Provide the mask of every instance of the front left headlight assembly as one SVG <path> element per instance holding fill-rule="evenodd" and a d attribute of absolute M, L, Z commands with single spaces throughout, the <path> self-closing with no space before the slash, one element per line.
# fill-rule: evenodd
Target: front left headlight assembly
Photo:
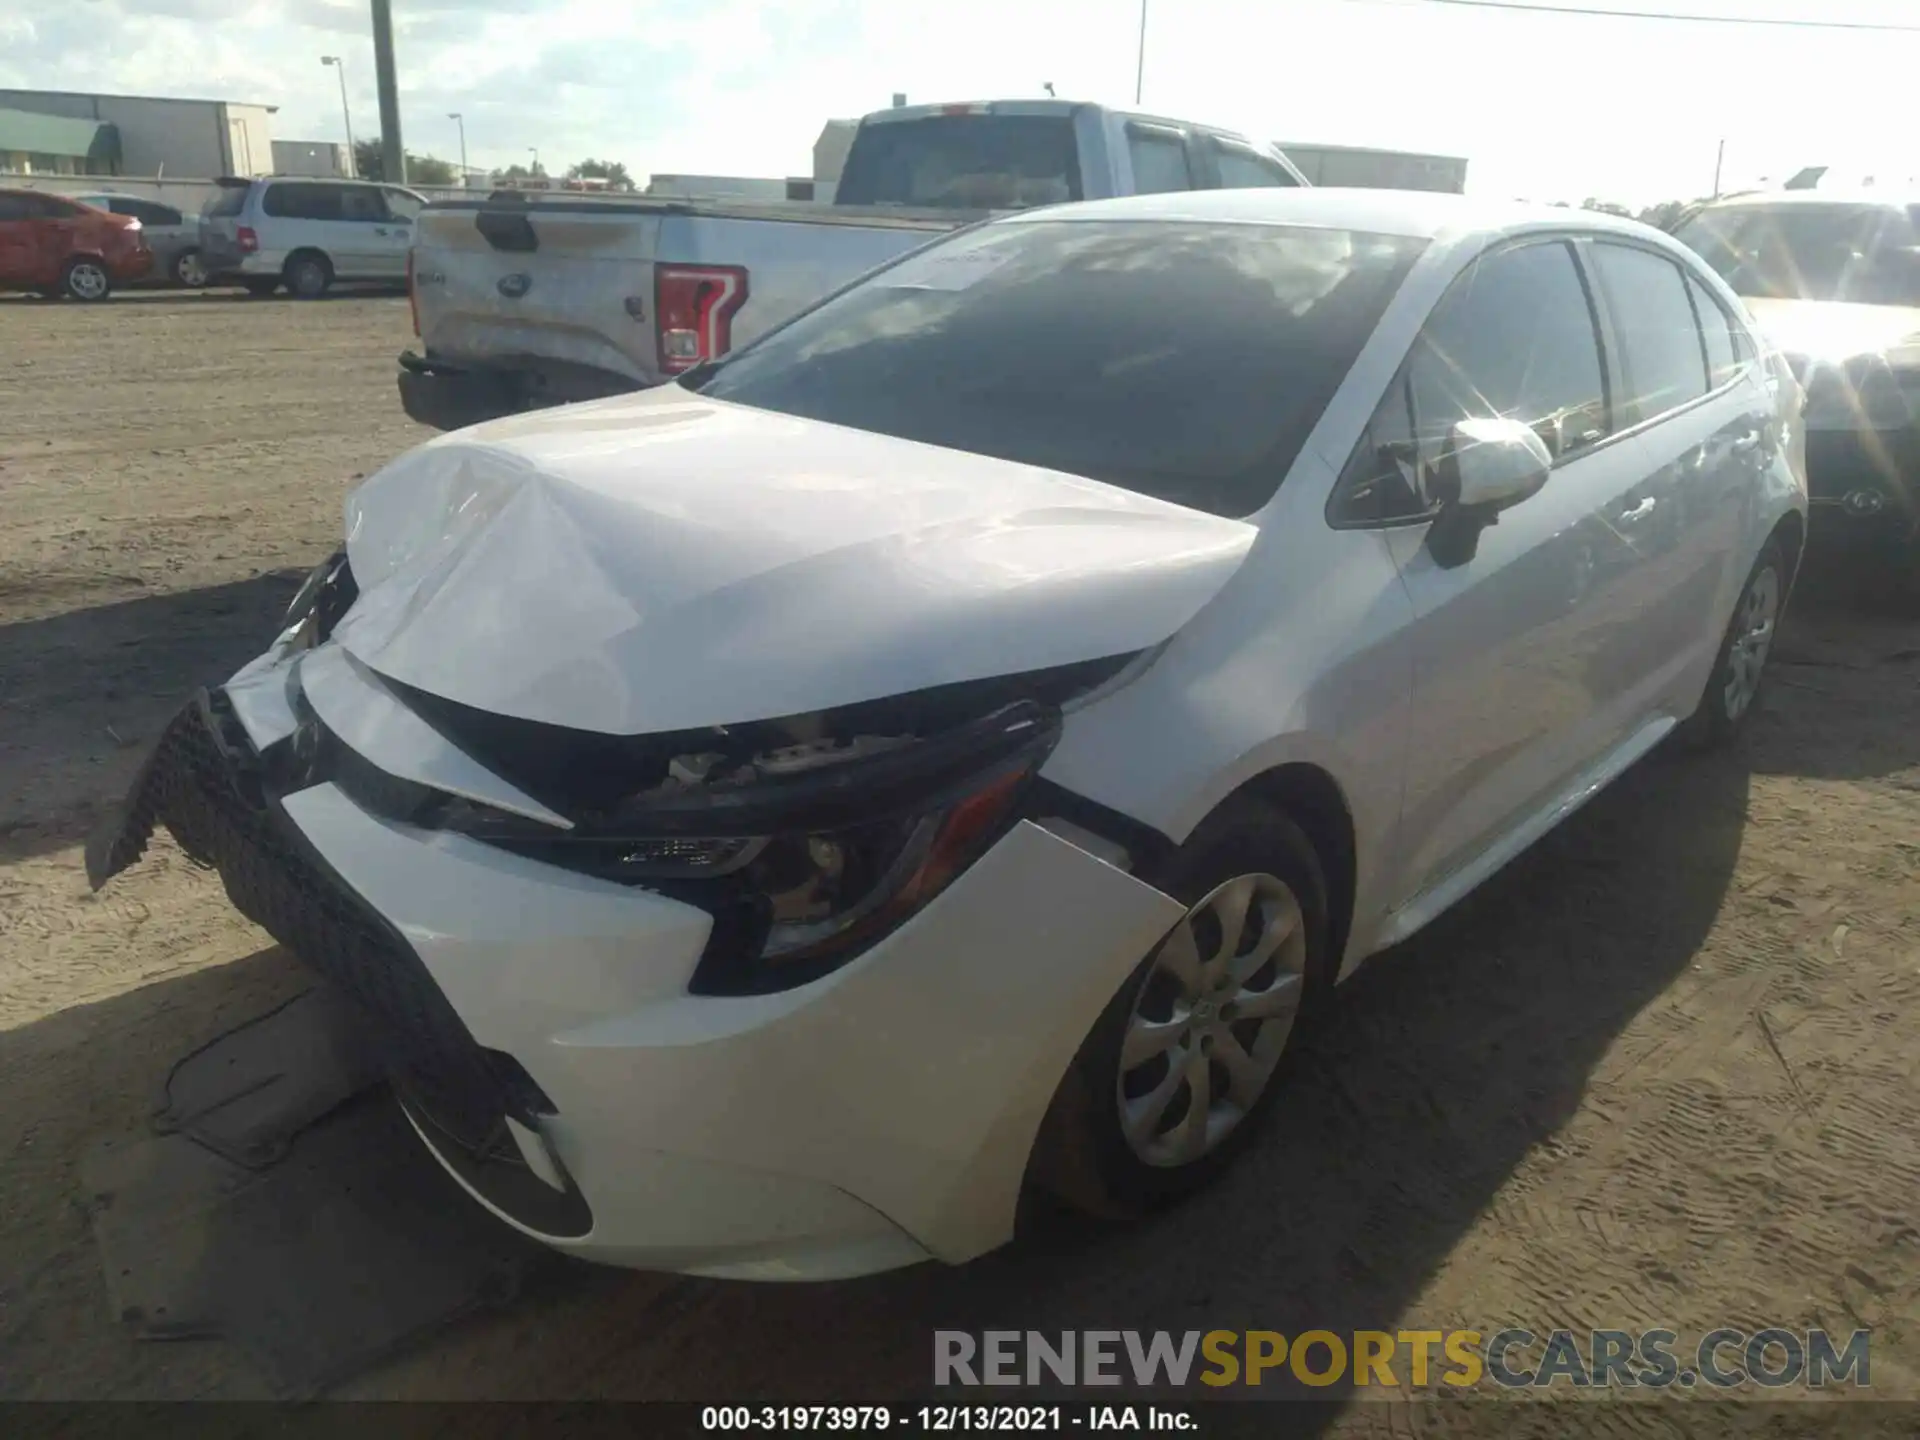
<path fill-rule="evenodd" d="M 924 908 L 1004 833 L 1017 817 L 1019 800 L 1060 738 L 1060 711 L 1037 701 L 1018 701 L 974 721 L 922 738 L 862 737 L 759 753 L 745 763 L 720 755 L 677 756 L 669 781 L 560 832 L 453 800 L 434 822 L 530 858 L 681 898 L 714 916 L 713 932 L 691 988 L 705 994 L 764 994 L 805 984 L 849 961 Z"/>
<path fill-rule="evenodd" d="M 281 624 L 281 639 L 292 650 L 304 650 L 324 642 L 358 597 L 358 589 L 351 570 L 346 551 L 342 549 L 329 556 L 306 576 L 290 603 Z"/>

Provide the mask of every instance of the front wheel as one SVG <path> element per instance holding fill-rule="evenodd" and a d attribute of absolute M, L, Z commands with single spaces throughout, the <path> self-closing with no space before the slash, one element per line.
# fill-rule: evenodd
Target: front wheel
<path fill-rule="evenodd" d="M 1716 658 L 1715 665 L 1697 710 L 1680 728 L 1683 738 L 1698 749 L 1728 745 L 1743 731 L 1754 713 L 1784 607 L 1788 583 L 1787 567 L 1778 541 L 1769 540 L 1758 558 L 1740 594 Z"/>
<path fill-rule="evenodd" d="M 82 257 L 70 261 L 62 272 L 61 291 L 72 299 L 85 302 L 105 300 L 111 293 L 111 279 L 103 263 L 94 259 Z"/>
<path fill-rule="evenodd" d="M 1316 851 L 1304 832 L 1282 813 L 1249 797 L 1236 797 L 1210 816 L 1150 882 L 1189 908 L 1135 969 L 1096 1022 L 1064 1077 L 1041 1127 L 1029 1173 L 1035 1185 L 1089 1214 L 1132 1216 L 1172 1201 L 1210 1182 L 1250 1142 L 1284 1086 L 1288 1058 L 1333 972 L 1326 880 Z"/>

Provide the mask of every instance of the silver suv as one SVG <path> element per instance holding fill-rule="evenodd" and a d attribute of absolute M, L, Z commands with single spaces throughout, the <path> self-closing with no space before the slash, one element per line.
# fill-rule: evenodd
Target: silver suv
<path fill-rule="evenodd" d="M 426 198 L 402 187 L 359 181 L 297 177 L 231 178 L 218 180 L 219 192 L 204 206 L 200 221 L 200 248 L 208 285 L 241 285 L 255 295 L 267 295 L 283 284 L 298 299 L 318 299 L 337 282 L 378 282 L 404 285 L 414 219 Z"/>

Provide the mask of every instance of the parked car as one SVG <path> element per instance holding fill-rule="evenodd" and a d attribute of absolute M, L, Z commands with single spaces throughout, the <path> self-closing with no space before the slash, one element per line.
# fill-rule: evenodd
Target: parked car
<path fill-rule="evenodd" d="M 421 217 L 412 261 L 415 329 L 423 344 L 399 357 L 398 388 L 406 413 L 423 423 L 449 429 L 537 405 L 622 393 L 662 382 L 759 335 L 859 275 L 996 210 L 1160 191 L 1305 185 L 1286 157 L 1217 127 L 1060 100 L 1024 100 L 895 108 L 868 115 L 856 130 L 832 204 L 704 202 L 655 197 L 545 196 L 516 191 L 434 202 Z"/>
<path fill-rule="evenodd" d="M 201 262 L 198 219 L 184 216 L 177 208 L 151 200 L 118 194 L 100 193 L 71 197 L 97 209 L 138 220 L 153 257 L 148 274 L 142 278 L 196 289 L 206 282 Z"/>
<path fill-rule="evenodd" d="M 32 190 L 0 189 L 0 290 L 26 291 L 87 301 L 105 300 L 115 284 L 136 280 L 147 272 L 153 260 L 136 219 L 109 214 L 65 197 Z"/>
<path fill-rule="evenodd" d="M 360 1006 L 420 1137 L 481 1204 L 552 1245 L 606 1262 L 751 1278 L 827 1277 L 978 1255 L 1006 1240 L 1027 1181 L 1108 1213 L 1152 1208 L 1218 1174 L 1285 1094 L 1283 1062 L 1332 985 L 1457 902 L 1670 734 L 1724 743 L 1749 722 L 1805 533 L 1795 388 L 1714 273 L 1673 240 L 1628 220 L 1432 195 L 1278 189 L 1095 202 L 1007 217 L 901 259 L 728 357 L 651 391 L 512 417 L 432 440 L 371 476 L 347 502 L 345 549 L 313 573 L 267 653 L 181 710 L 88 857 L 95 886 L 136 859 L 156 822 L 220 874 L 233 901 Z"/>
<path fill-rule="evenodd" d="M 1807 393 L 1805 415 L 1810 492 L 1822 537 L 1879 549 L 1920 592 L 1920 202 L 1879 192 L 1794 192 L 1740 197 L 1702 207 L 1677 228 L 1677 237 L 1701 254 L 1743 299 L 1760 326 L 1787 355 Z"/>
<path fill-rule="evenodd" d="M 239 285 L 254 295 L 267 296 L 283 285 L 296 299 L 319 299 L 338 282 L 405 285 L 414 218 L 427 201 L 420 194 L 397 186 L 358 181 L 283 177 L 219 179 L 219 191 L 203 208 L 199 223 L 200 245 L 209 285 Z"/>

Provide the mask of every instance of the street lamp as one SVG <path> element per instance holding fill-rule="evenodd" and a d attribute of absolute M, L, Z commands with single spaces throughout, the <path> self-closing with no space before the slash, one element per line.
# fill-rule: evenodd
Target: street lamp
<path fill-rule="evenodd" d="M 467 151 L 464 133 L 464 122 L 462 114 L 458 112 L 449 112 L 448 118 L 456 122 L 459 129 L 459 136 L 461 163 L 461 183 L 464 188 L 467 182 Z"/>
<path fill-rule="evenodd" d="M 537 147 L 529 147 L 529 151 L 532 157 L 532 173 L 537 176 L 540 172 L 539 165 L 539 152 Z"/>
<path fill-rule="evenodd" d="M 1144 55 L 1147 25 L 1147 0 L 1141 0 L 1140 30 L 1138 49 L 1135 104 L 1140 105 L 1142 97 L 1144 70 Z"/>
<path fill-rule="evenodd" d="M 335 67 L 339 82 L 347 142 L 348 174 L 351 178 L 357 176 L 357 159 L 355 155 L 347 91 L 344 76 L 344 64 L 339 56 L 321 56 L 321 63 L 325 66 Z"/>

